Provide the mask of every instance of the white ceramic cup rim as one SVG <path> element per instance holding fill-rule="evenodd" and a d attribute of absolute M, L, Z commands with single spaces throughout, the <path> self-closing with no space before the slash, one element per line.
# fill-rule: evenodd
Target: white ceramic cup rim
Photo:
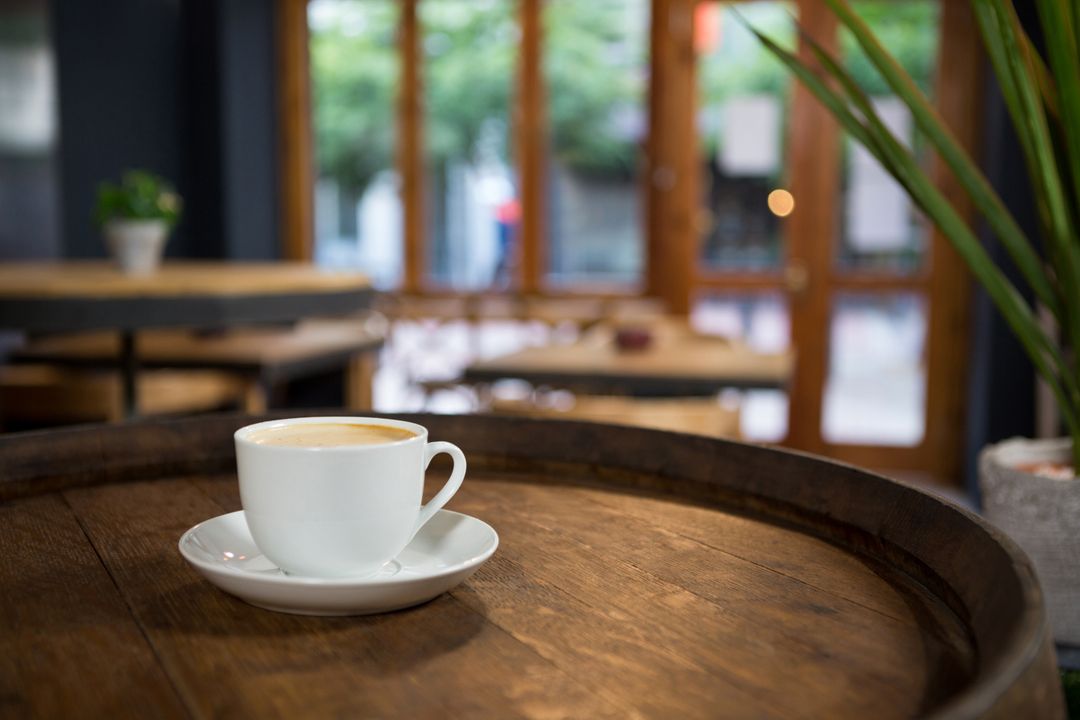
<path fill-rule="evenodd" d="M 353 416 L 319 416 L 313 417 L 285 418 L 261 422 L 245 426 L 234 432 L 234 440 L 238 443 L 259 448 L 260 452 L 352 453 L 368 452 L 376 452 L 385 447 L 405 445 L 411 443 L 427 444 L 428 430 L 424 426 L 406 421 L 388 418 Z M 341 424 L 387 426 L 410 431 L 415 433 L 415 437 L 368 444 L 342 445 L 315 447 L 292 445 L 275 445 L 259 443 L 249 439 L 251 435 L 269 429 L 305 424 Z"/>

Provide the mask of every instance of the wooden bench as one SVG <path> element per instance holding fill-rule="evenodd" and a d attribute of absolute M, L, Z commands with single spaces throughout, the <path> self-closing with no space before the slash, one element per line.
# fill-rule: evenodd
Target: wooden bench
<path fill-rule="evenodd" d="M 285 328 L 275 326 L 240 328 L 211 333 L 182 330 L 151 330 L 140 332 L 136 339 L 140 368 L 144 370 L 215 371 L 228 374 L 243 383 L 243 408 L 249 412 L 262 412 L 268 407 L 271 390 L 280 383 L 338 369 L 345 369 L 345 406 L 355 410 L 371 408 L 372 383 L 377 353 L 384 341 L 387 323 L 381 315 L 372 313 L 361 317 L 335 320 L 306 320 Z M 119 355 L 119 338 L 113 333 L 87 333 L 38 339 L 13 352 L 14 362 L 77 369 L 115 369 Z"/>

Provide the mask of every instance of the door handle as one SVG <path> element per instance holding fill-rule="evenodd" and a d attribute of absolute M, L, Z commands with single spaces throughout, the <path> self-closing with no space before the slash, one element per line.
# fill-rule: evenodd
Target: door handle
<path fill-rule="evenodd" d="M 800 262 L 795 261 L 789 263 L 784 270 L 784 281 L 787 288 L 788 292 L 794 295 L 801 295 L 807 290 L 809 283 L 809 273 L 805 265 Z"/>

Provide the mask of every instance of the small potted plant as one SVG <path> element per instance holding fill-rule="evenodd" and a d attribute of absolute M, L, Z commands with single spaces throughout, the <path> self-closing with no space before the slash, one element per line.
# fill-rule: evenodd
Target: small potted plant
<path fill-rule="evenodd" d="M 152 275 L 160 263 L 167 235 L 180 217 L 181 198 L 166 181 L 146 171 L 127 171 L 118 186 L 107 182 L 99 185 L 95 217 L 105 236 L 107 246 L 125 274 L 136 275 Z"/>

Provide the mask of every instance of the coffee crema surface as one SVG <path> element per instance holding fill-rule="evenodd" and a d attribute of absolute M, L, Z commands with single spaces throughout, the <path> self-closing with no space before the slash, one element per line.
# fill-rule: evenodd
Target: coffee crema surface
<path fill-rule="evenodd" d="M 416 433 L 399 427 L 356 423 L 298 423 L 264 429 L 251 434 L 247 439 L 257 444 L 272 446 L 315 448 L 378 445 L 406 440 L 417 437 Z"/>

